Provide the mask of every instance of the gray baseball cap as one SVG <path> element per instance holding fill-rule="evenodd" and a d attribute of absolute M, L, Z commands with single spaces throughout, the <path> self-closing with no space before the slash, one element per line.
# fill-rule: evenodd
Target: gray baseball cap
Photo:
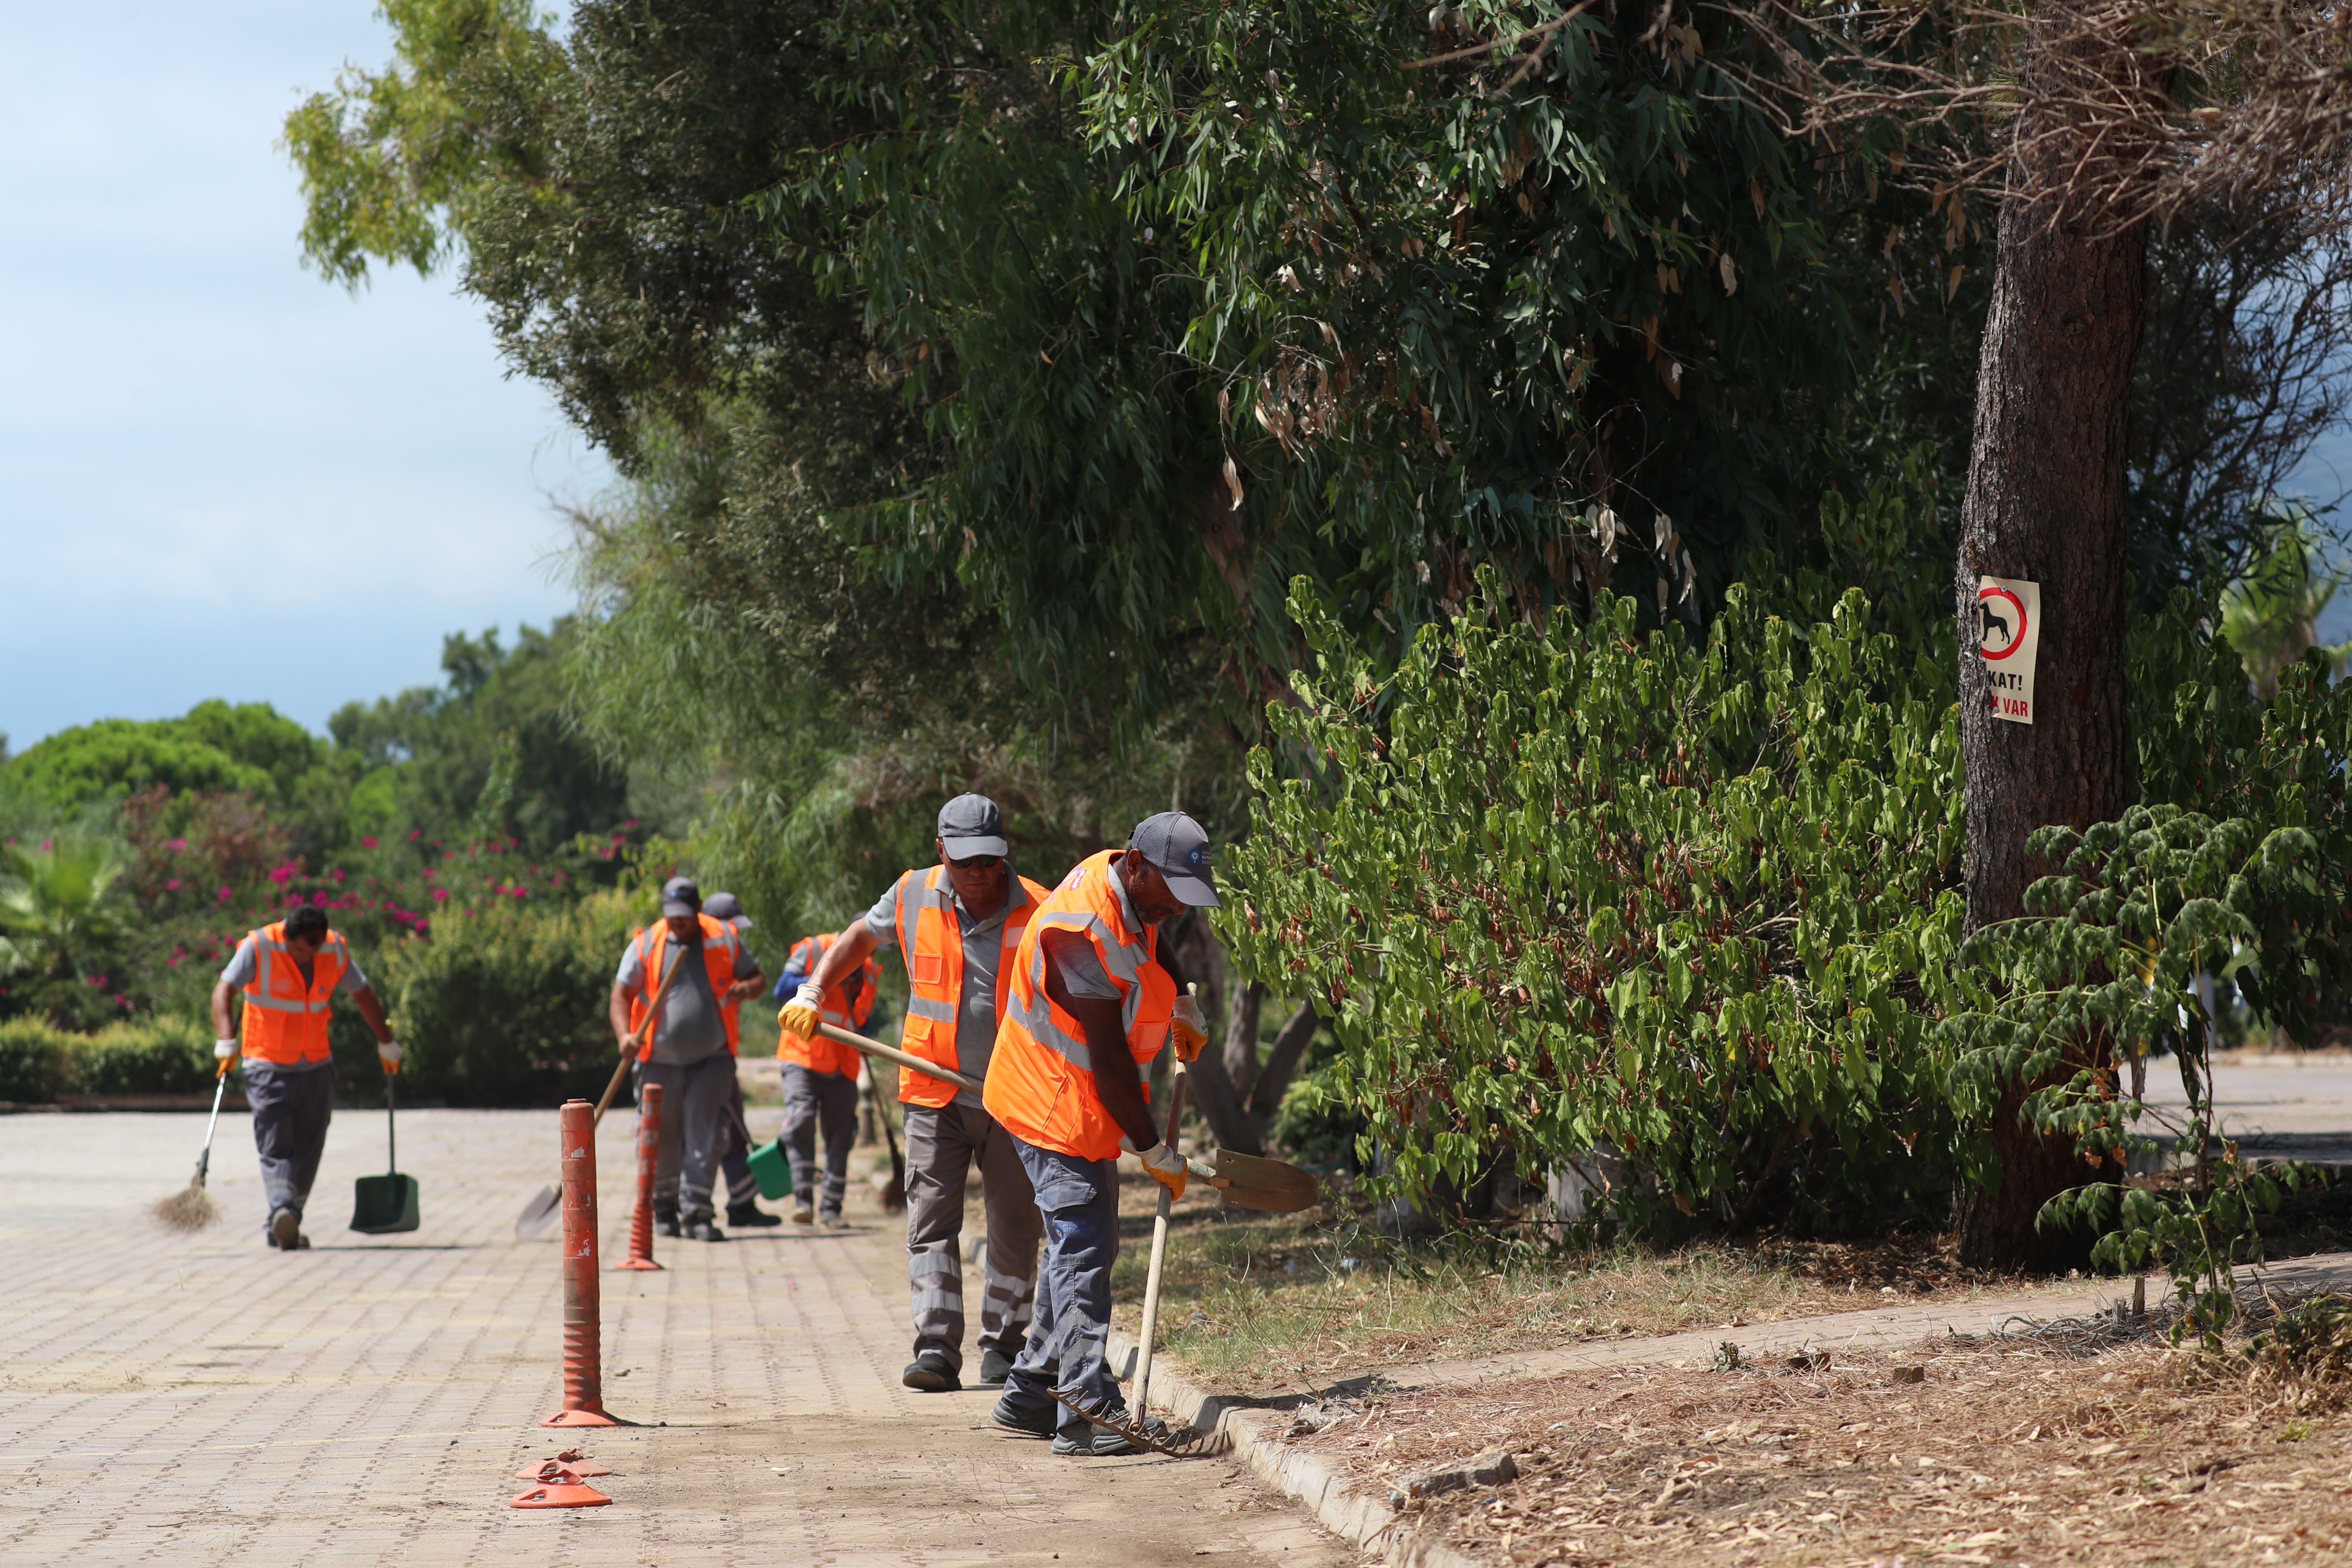
<path fill-rule="evenodd" d="M 691 879 L 684 877 L 674 877 L 664 883 L 661 892 L 661 912 L 666 917 L 694 915 L 699 911 L 702 901 L 698 885 Z"/>
<path fill-rule="evenodd" d="M 1178 811 L 1151 816 L 1135 827 L 1129 847 L 1160 870 L 1171 889 L 1184 904 L 1198 907 L 1218 907 L 1221 901 L 1213 885 L 1210 841 L 1204 830 L 1191 816 Z"/>
<path fill-rule="evenodd" d="M 950 858 L 962 859 L 983 855 L 1005 856 L 1008 852 L 1001 812 L 992 799 L 975 794 L 965 794 L 948 802 L 939 813 L 937 834 Z"/>
<path fill-rule="evenodd" d="M 729 921 L 740 930 L 752 928 L 756 922 L 742 913 L 740 900 L 731 892 L 717 891 L 704 899 L 701 905 L 701 912 L 719 920 Z"/>

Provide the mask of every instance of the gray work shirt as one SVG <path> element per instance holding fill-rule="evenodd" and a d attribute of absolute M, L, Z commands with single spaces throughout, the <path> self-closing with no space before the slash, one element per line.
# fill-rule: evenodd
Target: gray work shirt
<path fill-rule="evenodd" d="M 665 943 L 666 951 L 676 951 L 675 971 L 663 1000 L 661 1019 L 655 1025 L 651 1062 L 686 1066 L 728 1050 L 722 1006 L 712 987 L 699 937 L 690 944 Z M 646 980 L 637 942 L 633 940 L 625 951 L 616 976 L 616 984 L 647 994 L 659 979 Z M 747 948 L 738 944 L 732 976 L 739 980 L 756 976 L 761 971 Z"/>
<path fill-rule="evenodd" d="M 240 942 L 218 978 L 236 990 L 241 990 L 255 979 L 258 966 L 257 952 L 253 936 L 249 932 Z M 370 982 L 346 951 L 346 963 L 334 988 L 335 994 L 354 994 L 369 986 Z M 333 1067 L 331 1059 L 288 1064 L 266 1064 L 271 1070 L 282 1073 L 316 1070 Z M 313 979 L 312 967 L 297 963 L 307 984 Z"/>
<path fill-rule="evenodd" d="M 996 988 L 1004 921 L 1024 893 L 1016 873 L 1008 862 L 1006 900 L 992 917 L 974 921 L 950 880 L 946 880 L 961 940 L 962 960 L 956 1031 L 956 1071 L 984 1082 L 997 1033 Z M 901 882 L 895 882 L 866 913 L 865 925 L 881 949 L 898 945 Z M 971 1090 L 959 1089 L 954 1102 L 980 1110 L 982 1098 Z"/>

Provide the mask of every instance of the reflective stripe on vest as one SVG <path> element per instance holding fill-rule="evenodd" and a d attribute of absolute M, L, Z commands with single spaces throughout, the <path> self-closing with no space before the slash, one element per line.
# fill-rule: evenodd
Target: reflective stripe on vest
<path fill-rule="evenodd" d="M 936 865 L 903 873 L 897 887 L 898 937 L 909 978 L 909 998 L 900 1048 L 923 1059 L 961 1070 L 956 1040 L 962 1002 L 963 937 L 953 889 L 944 867 Z M 1045 889 L 1009 870 L 992 1005 L 1000 1026 L 1007 1007 L 1005 979 L 1016 962 L 1020 941 L 1031 919 L 1046 896 Z M 948 1081 L 904 1067 L 900 1068 L 898 1097 L 905 1103 L 940 1108 L 951 1102 L 960 1090 Z"/>
<path fill-rule="evenodd" d="M 986 1109 L 1017 1136 L 1036 1146 L 1094 1161 L 1114 1157 L 1122 1133 L 1096 1094 L 1091 1051 L 1076 1021 L 1054 1004 L 1045 988 L 1043 933 L 1049 928 L 1085 934 L 1120 997 L 1120 1014 L 1128 1049 L 1139 1079 L 1166 1039 L 1175 997 L 1174 979 L 1156 961 L 1156 928 L 1130 929 L 1112 879 L 1117 851 L 1104 851 L 1081 863 L 1039 907 L 1020 944 L 1006 991 L 1006 1002 L 983 1098 Z"/>
<path fill-rule="evenodd" d="M 278 1065 L 324 1061 L 330 1059 L 329 1022 L 334 991 L 350 963 L 347 944 L 340 933 L 329 931 L 312 962 L 311 974 L 306 981 L 286 939 L 282 921 L 248 933 L 255 946 L 255 973 L 242 989 L 244 1006 L 240 1035 L 242 1055 Z"/>
<path fill-rule="evenodd" d="M 638 952 L 641 972 L 637 993 L 630 1001 L 629 1023 L 633 1035 L 643 1028 L 650 995 L 659 986 L 670 938 L 666 921 L 640 930 L 631 939 Z M 741 939 L 732 924 L 706 915 L 697 915 L 702 935 L 701 952 L 714 999 L 721 996 L 732 983 Z M 737 1008 L 722 1005 L 721 1014 L 730 1051 L 736 1050 L 739 1022 Z M 650 1061 L 659 1025 L 643 1037 L 637 1060 Z M 674 974 L 671 986 L 684 983 Z"/>
<path fill-rule="evenodd" d="M 813 1040 L 780 1027 L 777 1057 L 783 1060 L 815 1070 L 856 1078 L 863 1055 L 853 1047 L 820 1037 Z M 862 1033 L 874 1010 L 881 975 L 880 963 L 869 956 L 863 967 L 864 984 L 854 1008 L 847 999 L 845 984 L 827 989 L 818 1006 L 821 1018 L 836 1027 Z M 828 932 L 803 939 L 793 947 L 786 963 L 805 975 L 812 975 L 821 959 L 837 939 L 839 933 Z"/>

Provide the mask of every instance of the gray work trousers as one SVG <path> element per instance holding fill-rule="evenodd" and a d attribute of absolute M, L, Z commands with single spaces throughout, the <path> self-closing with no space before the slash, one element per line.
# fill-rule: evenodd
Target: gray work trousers
<path fill-rule="evenodd" d="M 292 1072 L 254 1058 L 242 1062 L 243 1089 L 252 1114 L 252 1125 L 269 1214 L 289 1208 L 299 1220 L 317 1174 L 331 1115 L 334 1070 L 331 1065 Z"/>
<path fill-rule="evenodd" d="M 1012 1359 L 1029 1335 L 1037 1249 L 1043 1220 L 1019 1152 L 1019 1142 L 982 1109 L 951 1103 L 944 1107 L 902 1106 L 906 1143 L 908 1266 L 915 1353 L 940 1352 L 960 1373 L 965 1324 L 961 1240 L 968 1172 L 976 1162 L 980 1169 L 987 1230 L 979 1344 Z"/>
<path fill-rule="evenodd" d="M 1045 1250 L 1038 1279 L 1033 1328 L 1004 1386 L 1004 1396 L 1017 1407 L 1038 1409 L 1052 1404 L 1055 1388 L 1093 1408 L 1125 1409 L 1125 1402 L 1106 1362 L 1111 1274 L 1118 1246 L 1117 1160 L 1089 1161 L 1036 1147 L 1014 1138 L 1044 1222 Z M 1089 1438 L 1088 1422 L 1063 1405 L 1056 1424 L 1065 1435 L 1082 1442 Z"/>
<path fill-rule="evenodd" d="M 842 1211 L 849 1162 L 856 1133 L 857 1089 L 856 1077 L 818 1070 L 788 1060 L 782 1067 L 784 1110 L 782 1136 L 791 1168 L 796 1206 L 815 1205 L 827 1218 L 838 1218 Z M 821 1177 L 814 1156 L 820 1130 L 823 1135 L 824 1161 Z"/>
<path fill-rule="evenodd" d="M 683 1219 L 712 1215 L 711 1193 L 726 1133 L 729 1096 L 736 1082 L 733 1056 L 723 1051 L 688 1064 L 640 1061 L 635 1071 L 638 1089 L 650 1082 L 663 1089 L 661 1133 L 654 1194 L 656 1209 L 675 1207 Z"/>
<path fill-rule="evenodd" d="M 756 1178 L 749 1166 L 748 1154 L 751 1145 L 746 1118 L 746 1109 L 739 1074 L 731 1086 L 729 1108 L 729 1120 L 720 1161 L 720 1170 L 726 1184 L 730 1210 L 753 1206 L 759 1195 Z"/>

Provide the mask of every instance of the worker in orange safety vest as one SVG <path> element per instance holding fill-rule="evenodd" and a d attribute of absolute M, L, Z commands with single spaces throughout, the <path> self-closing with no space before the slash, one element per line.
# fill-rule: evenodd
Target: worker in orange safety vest
<path fill-rule="evenodd" d="M 377 1039 L 380 1063 L 387 1074 L 396 1070 L 402 1055 L 382 1005 L 322 908 L 307 905 L 245 936 L 218 978 L 210 1001 L 216 1035 L 215 1057 L 224 1066 L 239 1056 L 268 1208 L 264 1232 L 270 1247 L 292 1252 L 311 1246 L 299 1227 L 315 1178 L 331 1117 L 334 1071 L 328 1031 L 332 1001 L 337 993 L 349 994 Z M 231 1016 L 232 997 L 242 999 L 241 1036 Z"/>
<path fill-rule="evenodd" d="M 782 1016 L 785 1026 L 811 1033 L 822 997 L 879 947 L 898 945 L 910 978 L 901 1049 L 978 1080 L 986 1079 L 1004 1005 L 1002 980 L 1045 889 L 1013 870 L 1001 811 L 987 796 L 969 793 L 947 803 L 937 816 L 936 864 L 908 870 L 833 946 Z M 897 1079 L 906 1138 L 908 1267 L 915 1355 L 901 1375 L 905 1386 L 929 1393 L 961 1389 L 965 1324 L 961 1245 L 967 1178 L 975 1164 L 981 1172 L 987 1230 L 980 1336 L 982 1383 L 1000 1384 L 1027 1336 L 1041 1218 L 1013 1142 L 971 1091 L 912 1068 L 899 1068 Z"/>
<path fill-rule="evenodd" d="M 794 1223 L 841 1225 L 849 1158 L 856 1140 L 858 1079 L 864 1059 L 860 1052 L 819 1035 L 803 1035 L 780 1023 L 778 1049 L 784 1101 L 782 1135 L 792 1171 L 795 1202 Z M 881 966 L 870 957 L 838 984 L 822 992 L 819 1011 L 822 1021 L 853 1032 L 866 1032 L 873 1016 L 881 983 Z M 779 984 L 796 994 L 837 941 L 837 933 L 826 932 L 803 939 L 793 949 Z M 824 1138 L 824 1163 L 821 1174 L 814 1160 L 820 1129 Z"/>
<path fill-rule="evenodd" d="M 1071 1410 L 1069 1402 L 1124 1419 L 1125 1405 L 1104 1360 L 1118 1229 L 1118 1157 L 1122 1149 L 1138 1153 L 1146 1171 L 1178 1198 L 1184 1191 L 1187 1165 L 1154 1128 L 1142 1074 L 1166 1041 L 1190 1062 L 1208 1037 L 1199 1008 L 1158 956 L 1158 927 L 1187 908 L 1216 906 L 1207 834 L 1190 816 L 1171 811 L 1139 824 L 1126 850 L 1098 852 L 1070 871 L 1033 918 L 1006 983 L 1007 1005 L 984 1094 L 985 1107 L 1013 1137 L 1034 1193 L 1047 1238 L 1030 1336 L 1009 1374 L 991 1419 L 1003 1430 L 1051 1438 L 1057 1456 L 1106 1456 L 1137 1451 L 1129 1438 Z"/>
<path fill-rule="evenodd" d="M 702 913 L 699 889 L 689 878 L 674 877 L 662 887 L 661 921 L 635 933 L 623 955 L 608 1001 L 611 1026 L 623 1052 L 635 1050 L 637 1084 L 658 1083 L 664 1091 L 654 1203 L 656 1227 L 661 1234 L 713 1242 L 725 1240 L 712 1209 L 712 1190 L 727 1134 L 730 1094 L 735 1089 L 736 1005 L 765 989 L 761 970 L 730 922 Z M 662 995 L 661 1015 L 641 1041 L 638 1037 L 656 991 Z"/>

